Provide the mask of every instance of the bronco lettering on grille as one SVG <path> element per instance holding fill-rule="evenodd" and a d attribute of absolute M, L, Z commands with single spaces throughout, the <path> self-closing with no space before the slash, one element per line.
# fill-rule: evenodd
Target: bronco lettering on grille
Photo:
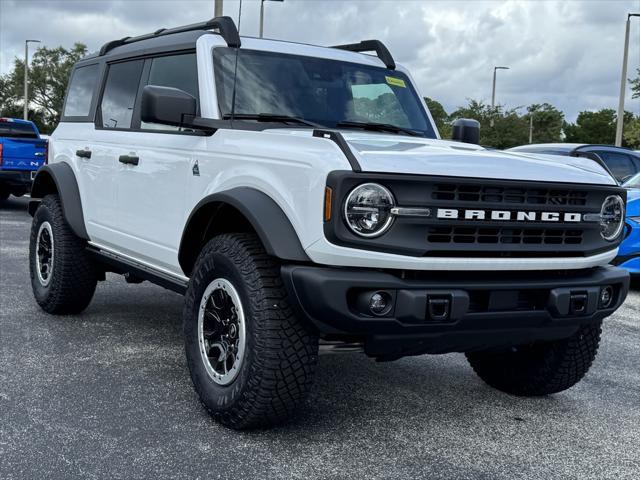
<path fill-rule="evenodd" d="M 437 211 L 437 218 L 442 219 L 486 220 L 500 221 L 541 222 L 570 222 L 574 223 L 582 221 L 582 213 L 576 213 L 545 212 L 531 211 L 517 211 L 495 210 L 476 210 L 454 209 L 447 209 L 439 208 Z"/>

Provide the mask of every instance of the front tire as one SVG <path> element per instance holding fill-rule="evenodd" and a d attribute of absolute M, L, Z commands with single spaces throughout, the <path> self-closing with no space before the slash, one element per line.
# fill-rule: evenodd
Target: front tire
<path fill-rule="evenodd" d="M 86 242 L 75 235 L 65 220 L 58 195 L 47 195 L 42 200 L 35 213 L 32 224 L 29 250 L 31 283 L 35 299 L 43 310 L 52 314 L 76 314 L 84 310 L 89 304 L 94 294 L 98 282 L 94 264 L 86 251 Z"/>
<path fill-rule="evenodd" d="M 311 385 L 318 354 L 318 338 L 301 323 L 288 303 L 287 294 L 283 287 L 277 262 L 266 254 L 260 242 L 254 234 L 225 234 L 214 238 L 205 246 L 197 261 L 187 290 L 184 314 L 184 327 L 186 356 L 193 384 L 203 404 L 215 420 L 230 428 L 243 429 L 275 425 L 291 418 L 297 408 L 304 400 Z"/>
<path fill-rule="evenodd" d="M 601 332 L 601 322 L 581 327 L 575 334 L 568 338 L 549 342 L 540 342 L 527 346 L 518 347 L 506 352 L 473 352 L 466 355 L 471 366 L 481 379 L 491 386 L 504 392 L 520 396 L 541 396 L 561 392 L 573 386 L 581 380 L 589 369 L 597 353 Z"/>

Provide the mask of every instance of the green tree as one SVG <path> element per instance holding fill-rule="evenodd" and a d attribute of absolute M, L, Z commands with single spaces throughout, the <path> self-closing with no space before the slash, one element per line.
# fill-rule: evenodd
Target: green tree
<path fill-rule="evenodd" d="M 564 122 L 564 117 L 563 113 L 547 102 L 542 104 L 534 104 L 527 107 L 527 112 L 523 117 L 529 128 L 533 125 L 532 134 L 532 143 L 541 143 L 560 142 L 562 139 L 562 130 Z"/>
<path fill-rule="evenodd" d="M 564 130 L 566 137 L 566 141 L 572 143 L 614 144 L 615 139 L 617 115 L 615 110 L 611 109 L 603 109 L 594 112 L 588 111 L 580 112 L 574 125 L 565 123 Z M 627 124 L 633 120 L 633 115 L 629 112 L 625 112 L 624 117 L 624 123 Z"/>
<path fill-rule="evenodd" d="M 452 130 L 449 116 L 445 110 L 441 103 L 426 96 L 424 99 L 436 125 L 440 134 L 442 139 L 450 139 L 451 137 Z"/>
<path fill-rule="evenodd" d="M 87 49 L 85 45 L 77 43 L 69 50 L 63 47 L 51 48 L 42 47 L 37 49 L 33 56 L 29 69 L 30 112 L 33 108 L 34 115 L 29 118 L 34 120 L 42 132 L 48 133 L 54 129 L 59 120 L 63 105 L 64 97 L 72 67 L 79 59 L 86 55 Z M 15 110 L 17 106 L 22 109 L 23 102 L 24 60 L 15 58 L 13 70 L 0 79 L 0 104 L 3 111 L 7 110 L 15 115 Z"/>
<path fill-rule="evenodd" d="M 624 134 L 624 143 L 630 148 L 640 150 L 640 116 L 638 116 L 625 125 Z"/>
<path fill-rule="evenodd" d="M 629 79 L 630 85 L 631 85 L 632 95 L 632 99 L 640 98 L 640 69 L 639 67 L 636 71 L 636 77 L 632 79 Z"/>
<path fill-rule="evenodd" d="M 454 120 L 460 118 L 471 118 L 479 121 L 481 125 L 480 132 L 480 142 L 482 145 L 501 149 L 508 148 L 524 144 L 528 142 L 528 124 L 524 117 L 519 116 L 516 109 L 505 110 L 503 106 L 492 107 L 481 102 L 469 98 L 469 105 L 460 108 L 451 114 L 451 119 Z"/>

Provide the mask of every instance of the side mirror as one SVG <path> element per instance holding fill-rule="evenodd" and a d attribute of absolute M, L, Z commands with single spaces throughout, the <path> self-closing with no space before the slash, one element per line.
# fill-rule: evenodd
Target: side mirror
<path fill-rule="evenodd" d="M 453 127 L 452 132 L 452 140 L 472 144 L 479 144 L 480 136 L 480 124 L 477 120 L 471 119 L 457 119 L 452 124 Z"/>
<path fill-rule="evenodd" d="M 197 101 L 193 96 L 179 89 L 168 87 L 149 85 L 144 87 L 142 94 L 141 105 L 141 118 L 143 122 L 179 126 L 188 125 L 195 117 L 197 113 Z"/>

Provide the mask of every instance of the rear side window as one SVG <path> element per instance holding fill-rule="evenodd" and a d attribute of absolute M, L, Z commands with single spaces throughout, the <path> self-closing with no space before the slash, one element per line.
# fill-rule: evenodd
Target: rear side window
<path fill-rule="evenodd" d="M 598 155 L 602 158 L 615 177 L 619 180 L 625 179 L 636 173 L 635 165 L 629 156 L 621 153 L 605 151 L 597 151 Z"/>
<path fill-rule="evenodd" d="M 134 108 L 144 62 L 143 60 L 136 60 L 111 65 L 109 69 L 100 108 L 101 116 L 101 124 L 104 128 L 127 129 L 131 128 Z"/>
<path fill-rule="evenodd" d="M 197 71 L 197 62 L 195 53 L 177 55 L 152 58 L 147 85 L 170 87 L 179 89 L 195 97 L 199 104 L 198 78 Z M 146 129 L 178 130 L 178 127 L 142 122 L 140 127 Z"/>
<path fill-rule="evenodd" d="M 35 139 L 39 138 L 36 130 L 31 125 L 12 122 L 7 122 L 0 120 L 0 137 L 26 138 Z"/>
<path fill-rule="evenodd" d="M 78 68 L 73 73 L 68 92 L 64 112 L 64 117 L 86 117 L 89 115 L 94 91 L 97 83 L 98 70 L 99 64 L 92 65 Z"/>

